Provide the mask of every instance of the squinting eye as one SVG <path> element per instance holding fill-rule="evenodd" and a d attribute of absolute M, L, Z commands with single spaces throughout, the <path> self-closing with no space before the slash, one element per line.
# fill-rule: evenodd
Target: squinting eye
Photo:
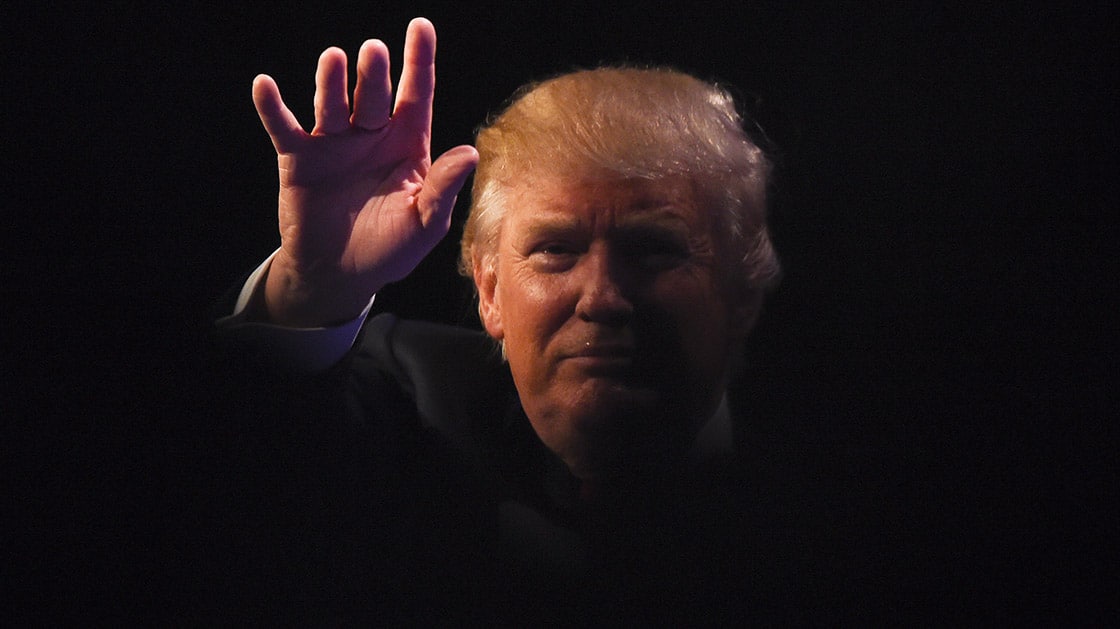
<path fill-rule="evenodd" d="M 550 244 L 539 248 L 538 251 L 547 255 L 574 255 L 576 252 L 573 246 L 562 244 Z"/>
<path fill-rule="evenodd" d="M 674 242 L 657 240 L 647 240 L 633 243 L 627 250 L 628 255 L 643 267 L 656 270 L 671 268 L 681 264 L 688 256 L 688 248 Z"/>
<path fill-rule="evenodd" d="M 544 272 L 561 272 L 571 268 L 575 263 L 580 253 L 576 246 L 566 243 L 546 243 L 533 249 L 529 257 L 530 261 L 540 270 Z"/>

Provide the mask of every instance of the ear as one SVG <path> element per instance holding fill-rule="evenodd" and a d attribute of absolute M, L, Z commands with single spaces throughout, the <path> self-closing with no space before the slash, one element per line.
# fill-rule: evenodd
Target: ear
<path fill-rule="evenodd" d="M 733 338 L 740 340 L 745 340 L 756 323 L 762 306 L 763 292 L 759 290 L 751 290 L 747 292 L 737 294 L 730 305 L 729 322 L 729 329 Z"/>
<path fill-rule="evenodd" d="M 494 261 L 476 261 L 474 265 L 473 276 L 479 298 L 479 313 L 481 322 L 489 335 L 497 341 L 502 341 L 504 337 L 504 328 L 502 324 L 501 309 L 496 297 L 497 281 L 497 275 Z"/>

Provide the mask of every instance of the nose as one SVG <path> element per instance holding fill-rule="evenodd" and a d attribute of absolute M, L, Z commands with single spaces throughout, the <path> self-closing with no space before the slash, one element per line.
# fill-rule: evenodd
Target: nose
<path fill-rule="evenodd" d="M 581 260 L 584 271 L 581 278 L 582 284 L 577 310 L 578 316 L 585 321 L 615 325 L 622 325 L 628 322 L 633 315 L 634 309 L 627 287 L 626 273 L 622 266 L 612 261 L 612 257 L 605 247 L 593 247 Z"/>

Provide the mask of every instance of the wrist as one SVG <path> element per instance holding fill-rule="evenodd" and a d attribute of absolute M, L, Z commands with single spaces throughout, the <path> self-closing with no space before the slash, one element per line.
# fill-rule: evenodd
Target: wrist
<path fill-rule="evenodd" d="M 269 322 L 280 326 L 307 328 L 334 327 L 353 320 L 362 314 L 376 290 L 367 292 L 356 289 L 353 279 L 338 273 L 302 273 L 295 271 L 282 252 L 274 261 L 266 276 L 263 302 L 258 311 Z"/>

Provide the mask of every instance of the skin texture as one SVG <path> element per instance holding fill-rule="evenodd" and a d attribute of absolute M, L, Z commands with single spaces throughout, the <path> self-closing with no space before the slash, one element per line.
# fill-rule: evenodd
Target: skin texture
<path fill-rule="evenodd" d="M 347 91 L 347 60 L 344 51 L 332 47 L 321 54 L 316 75 L 315 126 L 308 134 L 282 100 L 274 79 L 260 74 L 253 83 L 253 102 L 278 154 L 280 250 L 269 269 L 263 303 L 257 306 L 258 317 L 281 325 L 311 327 L 330 325 L 357 317 L 373 293 L 388 283 L 406 277 L 448 231 L 455 198 L 479 156 L 472 146 L 453 147 L 433 163 L 430 154 L 432 104 L 435 82 L 435 30 L 431 23 L 421 17 L 411 21 L 406 36 L 400 82 L 394 100 L 389 76 L 390 56 L 383 42 L 371 39 L 362 45 L 357 60 L 358 75 L 352 106 Z"/>
<path fill-rule="evenodd" d="M 490 335 L 502 342 L 525 410 L 537 434 L 581 479 L 601 480 L 645 477 L 682 456 L 704 420 L 713 412 L 725 388 L 729 353 L 739 346 L 750 325 L 746 305 L 729 302 L 719 280 L 710 219 L 687 180 L 640 181 L 543 178 L 527 178 L 515 187 L 500 232 L 496 265 L 476 271 L 482 321 Z"/>

